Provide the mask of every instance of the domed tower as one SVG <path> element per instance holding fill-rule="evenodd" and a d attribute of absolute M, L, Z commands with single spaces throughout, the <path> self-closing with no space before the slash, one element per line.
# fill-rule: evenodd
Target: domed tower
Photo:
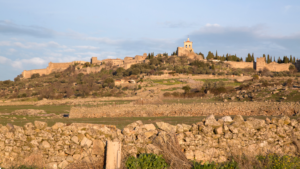
<path fill-rule="evenodd" d="M 190 41 L 188 37 L 187 40 L 188 41 L 184 41 L 184 49 L 189 50 L 187 51 L 193 52 L 193 50 L 192 46 L 193 42 Z"/>

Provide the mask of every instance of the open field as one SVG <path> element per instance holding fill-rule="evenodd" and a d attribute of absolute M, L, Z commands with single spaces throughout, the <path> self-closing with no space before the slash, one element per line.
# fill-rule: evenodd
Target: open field
<path fill-rule="evenodd" d="M 173 125 L 182 124 L 186 124 L 190 125 L 195 123 L 200 122 L 207 116 L 187 117 L 132 117 L 114 117 L 92 118 L 81 118 L 77 119 L 61 118 L 50 119 L 38 117 L 28 116 L 15 116 L 10 115 L 6 116 L 2 116 L 0 120 L 0 125 L 5 125 L 8 123 L 19 126 L 23 126 L 27 123 L 32 123 L 35 121 L 42 121 L 46 122 L 49 126 L 51 126 L 58 122 L 67 123 L 65 124 L 78 123 L 100 124 L 109 125 L 114 125 L 118 128 L 121 129 L 125 127 L 125 126 L 138 120 L 140 120 L 145 124 L 153 123 L 158 122 L 165 122 Z M 260 119 L 265 119 L 268 117 L 264 116 L 243 116 L 245 120 L 246 119 L 250 117 L 254 117 Z M 293 119 L 297 119 L 299 117 L 292 116 L 289 118 Z M 268 116 L 270 119 L 275 116 Z M 216 118 L 221 118 L 221 116 L 216 116 Z M 9 117 L 7 118 L 2 118 L 4 117 Z M 231 116 L 232 118 L 235 116 Z M 26 117 L 26 119 L 22 118 Z M 11 119 L 14 118 L 16 119 Z"/>

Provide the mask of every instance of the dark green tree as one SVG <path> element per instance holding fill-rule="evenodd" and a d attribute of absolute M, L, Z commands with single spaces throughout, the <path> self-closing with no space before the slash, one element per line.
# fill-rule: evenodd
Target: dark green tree
<path fill-rule="evenodd" d="M 206 59 L 209 60 L 210 59 L 214 59 L 214 54 L 210 51 L 209 51 Z"/>

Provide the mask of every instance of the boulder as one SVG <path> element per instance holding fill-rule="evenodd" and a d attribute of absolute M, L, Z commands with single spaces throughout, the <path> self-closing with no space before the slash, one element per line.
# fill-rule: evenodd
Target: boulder
<path fill-rule="evenodd" d="M 212 126 L 210 127 L 217 128 L 221 126 L 222 125 L 218 122 L 217 122 L 214 116 L 215 115 L 211 115 L 207 117 L 206 117 L 205 121 L 205 125 L 208 126 Z"/>
<path fill-rule="evenodd" d="M 246 121 L 249 122 L 251 125 L 252 123 L 253 128 L 256 129 L 260 129 L 265 127 L 266 125 L 265 120 L 260 119 L 256 119 L 252 118 L 254 119 L 251 118 L 250 120 L 250 118 Z"/>
<path fill-rule="evenodd" d="M 231 117 L 229 116 L 225 116 L 221 118 L 224 122 L 225 123 L 231 123 L 233 121 Z"/>
<path fill-rule="evenodd" d="M 40 129 L 45 129 L 47 127 L 47 123 L 45 122 L 38 121 L 34 121 L 34 124 L 36 128 L 42 130 Z"/>
<path fill-rule="evenodd" d="M 143 127 L 144 128 L 148 131 L 151 130 L 156 130 L 156 126 L 155 128 L 154 124 L 147 124 L 143 125 Z"/>
<path fill-rule="evenodd" d="M 159 128 L 167 132 L 175 133 L 176 131 L 176 126 L 163 122 L 156 122 L 156 123 L 158 127 Z"/>

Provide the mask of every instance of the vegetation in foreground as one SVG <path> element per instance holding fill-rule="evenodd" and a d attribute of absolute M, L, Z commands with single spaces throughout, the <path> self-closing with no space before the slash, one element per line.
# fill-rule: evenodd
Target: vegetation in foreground
<path fill-rule="evenodd" d="M 227 162 L 221 163 L 211 162 L 205 161 L 207 162 L 192 162 L 192 169 L 296 169 L 300 168 L 300 158 L 298 157 L 286 156 L 288 155 L 281 156 L 274 154 L 270 154 L 263 156 L 261 155 L 254 158 L 248 158 L 244 156 L 242 157 L 236 157 Z M 168 165 L 162 157 L 154 154 L 141 154 L 138 158 L 133 157 L 129 157 L 125 164 L 128 169 L 148 169 L 152 168 L 159 169 L 166 169 Z"/>

